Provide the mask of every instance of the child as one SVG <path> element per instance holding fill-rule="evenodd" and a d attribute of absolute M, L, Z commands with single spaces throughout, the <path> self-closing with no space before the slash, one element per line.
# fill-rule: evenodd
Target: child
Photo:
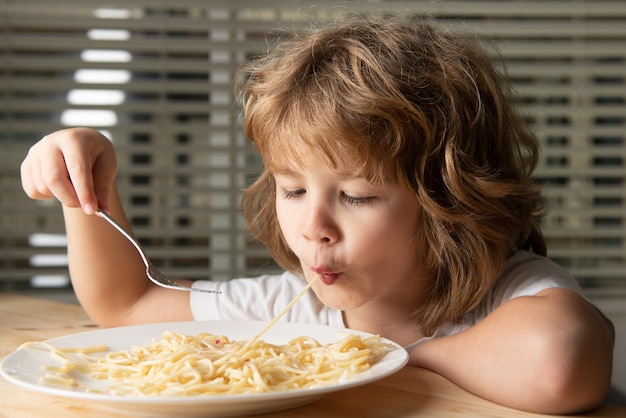
<path fill-rule="evenodd" d="M 530 177 L 538 159 L 538 141 L 515 111 L 506 83 L 484 51 L 473 42 L 442 33 L 423 21 L 358 20 L 311 32 L 280 45 L 270 55 L 251 61 L 240 70 L 237 87 L 245 109 L 244 131 L 263 157 L 266 169 L 246 193 L 241 207 L 252 231 L 286 270 L 282 275 L 219 282 L 197 281 L 194 286 L 222 291 L 221 295 L 175 292 L 148 283 L 140 258 L 119 233 L 93 214 L 98 204 L 129 228 L 115 186 L 116 159 L 111 143 L 97 132 L 80 128 L 55 132 L 34 145 L 22 165 L 23 188 L 34 199 L 58 198 L 63 204 L 68 240 L 69 265 L 75 291 L 86 311 L 103 326 L 198 319 L 272 319 L 313 277 L 320 276 L 311 293 L 299 301 L 287 315 L 288 321 L 320 323 L 378 333 L 410 349 L 410 364 L 432 369 L 477 395 L 511 407 L 547 413 L 568 413 L 593 408 L 603 401 L 611 379 L 613 327 L 583 296 L 573 277 L 546 258 L 546 247 L 535 220 L 541 213 L 540 193 Z"/>

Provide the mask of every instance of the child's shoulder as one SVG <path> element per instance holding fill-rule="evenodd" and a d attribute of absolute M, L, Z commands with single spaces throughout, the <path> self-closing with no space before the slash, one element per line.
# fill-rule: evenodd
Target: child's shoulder
<path fill-rule="evenodd" d="M 532 296 L 546 289 L 556 287 L 569 289 L 578 293 L 582 294 L 582 291 L 576 279 L 564 268 L 549 258 L 524 250 L 518 250 L 507 260 L 503 272 L 496 283 L 493 292 L 494 304 L 500 304 L 510 299 L 521 296 Z"/>
<path fill-rule="evenodd" d="M 503 272 L 490 292 L 488 292 L 478 306 L 466 314 L 460 323 L 451 323 L 445 324 L 436 332 L 439 336 L 455 334 L 468 328 L 479 322 L 504 303 L 512 299 L 523 296 L 533 296 L 544 290 L 552 288 L 563 288 L 571 290 L 582 295 L 582 291 L 576 280 L 567 270 L 548 258 L 528 251 L 518 250 L 506 262 Z"/>

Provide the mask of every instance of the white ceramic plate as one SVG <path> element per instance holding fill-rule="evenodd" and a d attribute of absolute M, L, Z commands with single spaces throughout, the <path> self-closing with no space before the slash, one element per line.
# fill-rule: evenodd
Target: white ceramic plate
<path fill-rule="evenodd" d="M 369 370 L 339 383 L 317 388 L 255 394 L 179 397 L 148 397 L 112 395 L 88 392 L 83 390 L 43 385 L 38 381 L 45 372 L 43 366 L 56 364 L 48 353 L 31 348 L 20 348 L 5 358 L 0 366 L 0 371 L 4 378 L 17 385 L 40 392 L 94 402 L 106 408 L 120 410 L 127 413 L 146 414 L 153 416 L 200 417 L 232 416 L 264 413 L 292 408 L 310 403 L 332 392 L 366 384 L 393 374 L 408 363 L 408 353 L 398 345 L 398 349 L 390 352 Z M 206 332 L 228 336 L 232 340 L 249 340 L 262 330 L 266 323 L 250 321 L 195 321 L 152 324 L 97 330 L 50 339 L 45 342 L 58 347 L 80 347 L 107 343 L 111 351 L 130 349 L 132 345 L 149 345 L 154 338 L 161 339 L 163 331 L 171 331 L 191 335 Z M 366 336 L 370 334 L 324 326 L 278 322 L 263 335 L 261 339 L 274 344 L 283 344 L 298 336 L 310 336 L 324 344 L 337 341 L 347 332 Z M 102 389 L 104 382 L 80 376 L 77 380 L 88 388 Z"/>

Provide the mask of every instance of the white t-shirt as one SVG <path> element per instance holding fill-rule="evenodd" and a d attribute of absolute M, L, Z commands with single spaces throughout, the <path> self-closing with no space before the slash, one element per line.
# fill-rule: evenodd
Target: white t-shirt
<path fill-rule="evenodd" d="M 266 275 L 255 278 L 242 278 L 223 282 L 195 281 L 194 287 L 222 291 L 219 295 L 196 292 L 190 292 L 192 314 L 196 320 L 257 320 L 268 321 L 274 318 L 306 285 L 305 279 L 288 272 L 278 275 Z M 545 289 L 558 287 L 572 290 L 582 295 L 580 287 L 574 278 L 563 268 L 546 258 L 527 251 L 517 251 L 506 263 L 503 273 L 494 287 L 474 310 L 466 314 L 460 323 L 446 323 L 436 330 L 433 336 L 422 339 L 406 347 L 410 351 L 418 345 L 430 339 L 458 333 L 477 323 L 506 301 L 517 297 L 534 295 Z M 345 327 L 340 310 L 332 309 L 322 304 L 317 298 L 313 291 L 309 290 L 286 314 L 281 321 L 318 324 L 336 327 Z"/>

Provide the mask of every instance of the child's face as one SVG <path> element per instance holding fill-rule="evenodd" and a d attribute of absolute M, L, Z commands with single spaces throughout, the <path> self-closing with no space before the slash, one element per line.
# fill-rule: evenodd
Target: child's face
<path fill-rule="evenodd" d="M 346 163 L 337 170 L 330 170 L 323 160 L 310 153 L 302 166 L 291 166 L 287 169 L 273 172 L 276 184 L 276 207 L 278 220 L 286 242 L 299 259 L 304 273 L 308 280 L 319 274 L 321 280 L 312 287 L 318 296 L 326 305 L 345 311 L 380 304 L 406 304 L 415 309 L 424 289 L 417 247 L 420 241 L 416 237 L 420 220 L 418 203 L 414 194 L 401 186 L 392 184 L 373 185 L 361 177 L 354 177 L 354 168 Z"/>

